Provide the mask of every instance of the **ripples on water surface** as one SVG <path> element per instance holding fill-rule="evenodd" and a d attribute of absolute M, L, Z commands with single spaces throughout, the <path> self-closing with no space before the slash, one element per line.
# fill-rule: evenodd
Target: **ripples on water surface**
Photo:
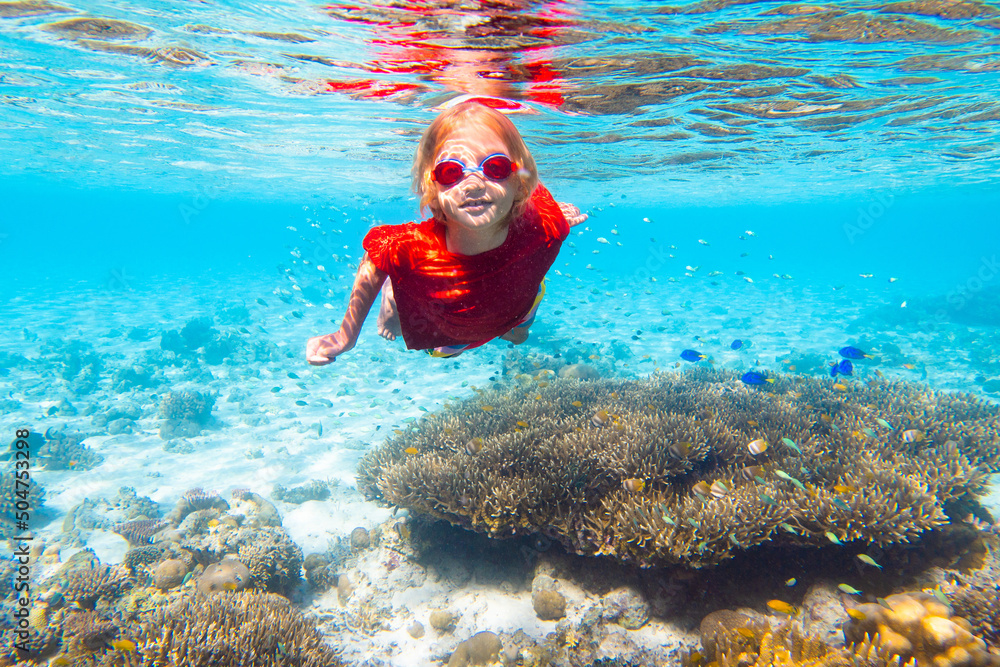
<path fill-rule="evenodd" d="M 997 171 L 996 127 L 1000 116 L 1000 9 L 975 1 L 931 0 L 813 4 L 708 0 L 688 4 L 508 1 L 347 3 L 93 2 L 86 6 L 28 0 L 0 3 L 0 155 L 4 174 L 42 174 L 85 184 L 172 190 L 190 188 L 191 183 L 282 196 L 348 183 L 354 192 L 382 192 L 387 185 L 404 194 L 416 137 L 440 104 L 463 92 L 518 100 L 529 110 L 516 121 L 537 153 L 545 177 L 604 183 L 627 175 L 609 188 L 691 199 L 788 198 L 808 192 L 847 193 L 863 188 L 983 183 Z"/>

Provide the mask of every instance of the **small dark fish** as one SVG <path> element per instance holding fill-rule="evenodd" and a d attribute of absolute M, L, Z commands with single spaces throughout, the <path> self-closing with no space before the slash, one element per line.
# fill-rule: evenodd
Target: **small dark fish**
<path fill-rule="evenodd" d="M 297 400 L 296 399 L 295 404 L 299 406 L 305 406 L 309 404 L 306 401 L 302 400 Z"/>
<path fill-rule="evenodd" d="M 293 316 L 300 319 L 304 317 L 303 313 L 300 311 L 295 310 L 291 313 Z"/>
<path fill-rule="evenodd" d="M 681 358 L 689 362 L 697 362 L 708 358 L 707 356 L 701 353 L 691 349 L 685 349 L 680 353 Z"/>
<path fill-rule="evenodd" d="M 859 349 L 851 346 L 847 346 L 839 349 L 839 354 L 846 359 L 858 360 L 868 358 L 872 358 L 871 356 Z"/>
<path fill-rule="evenodd" d="M 775 378 L 768 378 L 761 374 L 754 371 L 748 371 L 741 376 L 741 381 L 746 384 L 751 385 L 763 385 L 766 383 L 775 383 Z"/>
<path fill-rule="evenodd" d="M 300 379 L 298 375 L 293 372 L 288 372 L 286 376 L 292 379 Z"/>
<path fill-rule="evenodd" d="M 267 303 L 261 298 L 257 298 L 256 301 L 259 305 L 266 307 L 267 307 Z"/>
<path fill-rule="evenodd" d="M 741 339 L 734 339 L 730 345 L 730 346 L 732 350 L 738 350 L 742 348 L 744 343 Z"/>

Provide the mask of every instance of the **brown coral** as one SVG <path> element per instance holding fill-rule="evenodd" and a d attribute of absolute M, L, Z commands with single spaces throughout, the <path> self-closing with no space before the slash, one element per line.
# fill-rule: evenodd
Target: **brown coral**
<path fill-rule="evenodd" d="M 285 594 L 290 593 L 300 580 L 303 561 L 302 551 L 281 528 L 269 527 L 245 528 L 235 531 L 225 538 L 226 549 L 236 550 L 239 561 L 245 564 L 252 576 L 254 586 L 270 591 Z"/>
<path fill-rule="evenodd" d="M 554 380 L 543 387 L 494 389 L 430 417 L 365 456 L 359 467 L 358 486 L 367 496 L 496 536 L 543 532 L 580 554 L 607 554 L 643 565 L 680 563 L 695 567 L 717 563 L 761 543 L 816 547 L 853 539 L 881 545 L 907 542 L 949 521 L 946 508 L 972 500 L 984 486 L 987 473 L 1000 469 L 1000 407 L 970 396 L 934 392 L 923 386 L 903 383 L 853 384 L 841 392 L 829 380 L 775 376 L 777 382 L 763 391 L 740 383 L 736 374 L 705 369 L 683 374 L 658 374 L 644 381 L 594 381 Z M 754 456 L 747 444 L 760 438 L 771 444 L 765 452 Z M 923 433 L 922 441 L 907 443 L 901 433 L 913 429 Z"/>
<path fill-rule="evenodd" d="M 144 623 L 140 634 L 136 639 L 136 654 L 144 660 L 135 664 L 208 666 L 223 667 L 336 667 L 342 664 L 333 650 L 324 641 L 313 621 L 305 619 L 286 599 L 278 595 L 250 591 L 195 599 L 190 597 L 156 612 Z"/>
<path fill-rule="evenodd" d="M 107 597 L 114 597 L 131 585 L 125 569 L 102 564 L 95 557 L 91 561 L 70 569 L 63 577 L 61 581 L 61 591 L 64 598 L 82 607 L 92 607 L 97 600 Z"/>
<path fill-rule="evenodd" d="M 951 572 L 952 580 L 942 586 L 956 613 L 969 621 L 975 634 L 981 637 L 995 648 L 1000 649 L 1000 559 L 997 555 L 997 551 L 1000 547 L 1000 540 L 991 538 L 983 567 L 969 573 L 959 572 Z"/>
<path fill-rule="evenodd" d="M 119 523 L 113 527 L 113 531 L 125 538 L 132 545 L 147 545 L 151 543 L 154 535 L 159 531 L 169 525 L 161 519 L 138 519 L 136 520 Z"/>

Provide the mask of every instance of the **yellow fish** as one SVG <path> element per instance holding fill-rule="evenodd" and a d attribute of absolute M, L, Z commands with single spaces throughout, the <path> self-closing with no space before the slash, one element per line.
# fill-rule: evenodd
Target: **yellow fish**
<path fill-rule="evenodd" d="M 226 590 L 233 591 L 237 589 L 237 584 L 234 582 L 227 582 L 223 585 Z"/>
<path fill-rule="evenodd" d="M 404 450 L 404 453 L 411 455 L 415 455 L 419 453 L 418 449 L 414 447 L 409 447 Z"/>
<path fill-rule="evenodd" d="M 600 355 L 596 354 L 592 354 L 588 357 L 592 360 L 597 360 L 601 358 Z"/>
<path fill-rule="evenodd" d="M 69 659 L 64 656 L 58 656 L 51 661 L 50 664 L 55 667 L 62 667 L 71 665 L 72 663 Z"/>
<path fill-rule="evenodd" d="M 695 494 L 703 498 L 706 498 L 711 495 L 711 487 L 706 481 L 700 481 L 693 485 L 692 490 Z"/>
<path fill-rule="evenodd" d="M 796 608 L 792 605 L 786 602 L 775 599 L 774 600 L 770 600 L 766 603 L 768 607 L 777 612 L 791 616 L 796 614 Z"/>
<path fill-rule="evenodd" d="M 752 441 L 747 445 L 749 450 L 752 455 L 756 456 L 764 453 L 768 449 L 768 444 L 766 440 L 762 439 L 757 439 Z"/>
<path fill-rule="evenodd" d="M 485 405 L 481 406 L 482 410 L 487 411 L 485 412 L 490 412 L 495 408 L 491 405 Z"/>
<path fill-rule="evenodd" d="M 848 387 L 845 384 L 841 383 L 836 383 L 832 385 L 834 389 L 842 392 L 847 391 Z"/>
<path fill-rule="evenodd" d="M 711 485 L 710 489 L 712 496 L 717 498 L 721 498 L 725 496 L 729 491 L 729 487 L 721 480 L 715 480 Z"/>
<path fill-rule="evenodd" d="M 602 426 L 607 424 L 610 418 L 606 410 L 598 410 L 591 418 L 592 423 L 596 426 Z"/>
<path fill-rule="evenodd" d="M 903 432 L 903 440 L 908 443 L 921 442 L 924 440 L 924 434 L 922 431 L 915 429 L 910 429 Z"/>
<path fill-rule="evenodd" d="M 846 485 L 838 484 L 833 486 L 833 488 L 837 493 L 841 494 L 856 493 L 856 488 Z"/>
<path fill-rule="evenodd" d="M 623 481 L 623 486 L 625 490 L 631 493 L 639 493 L 643 491 L 645 487 L 645 481 L 641 479 L 630 478 Z"/>
<path fill-rule="evenodd" d="M 577 400 L 578 401 L 573 401 L 572 404 L 575 407 L 582 407 L 582 405 L 583 405 L 581 401 Z"/>
<path fill-rule="evenodd" d="M 754 639 L 754 633 L 749 629 L 745 627 L 736 627 L 736 632 L 740 635 L 748 639 Z"/>
<path fill-rule="evenodd" d="M 124 639 L 121 639 L 110 642 L 110 646 L 114 649 L 122 651 L 129 652 L 135 651 L 136 647 L 135 642 L 128 640 Z"/>
<path fill-rule="evenodd" d="M 857 609 L 852 608 L 847 610 L 846 614 L 847 613 L 849 617 L 859 622 L 867 620 L 867 615 Z"/>
<path fill-rule="evenodd" d="M 466 451 L 470 454 L 475 454 L 482 450 L 484 440 L 481 438 L 477 437 L 471 439 L 465 446 Z"/>
<path fill-rule="evenodd" d="M 516 424 L 521 427 L 527 427 L 530 425 L 525 421 L 517 421 Z"/>
<path fill-rule="evenodd" d="M 674 455 L 679 458 L 684 458 L 689 454 L 691 443 L 688 441 L 684 441 L 680 442 L 675 442 L 670 445 L 668 449 Z"/>

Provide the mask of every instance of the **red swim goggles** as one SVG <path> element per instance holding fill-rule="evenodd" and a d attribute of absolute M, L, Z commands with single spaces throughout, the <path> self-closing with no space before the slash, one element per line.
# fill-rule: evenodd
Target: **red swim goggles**
<path fill-rule="evenodd" d="M 508 179 L 517 166 L 509 157 L 503 154 L 497 153 L 485 157 L 477 167 L 468 167 L 458 159 L 447 159 L 437 163 L 433 171 L 433 180 L 445 187 L 450 187 L 461 181 L 469 172 L 479 172 L 484 176 L 492 181 L 501 182 Z"/>

